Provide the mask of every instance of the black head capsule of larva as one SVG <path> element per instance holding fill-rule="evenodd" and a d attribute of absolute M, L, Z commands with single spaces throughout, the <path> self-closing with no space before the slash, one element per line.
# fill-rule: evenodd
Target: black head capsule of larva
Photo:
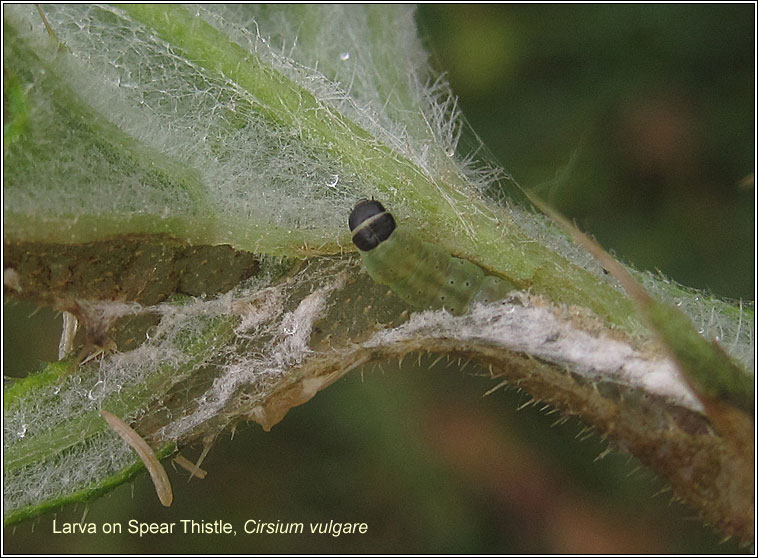
<path fill-rule="evenodd" d="M 349 216 L 349 225 L 352 235 L 352 240 L 359 250 L 366 252 L 371 250 L 390 237 L 396 226 L 395 220 L 379 201 L 373 200 L 361 200 L 356 205 Z"/>

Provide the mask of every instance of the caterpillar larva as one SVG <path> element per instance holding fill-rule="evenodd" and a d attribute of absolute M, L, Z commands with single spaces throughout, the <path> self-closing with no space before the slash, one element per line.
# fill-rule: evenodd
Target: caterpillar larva
<path fill-rule="evenodd" d="M 349 223 L 353 242 L 357 246 L 369 275 L 377 282 L 388 286 L 399 296 L 411 304 L 419 307 L 444 308 L 454 314 L 464 314 L 473 302 L 489 302 L 503 298 L 516 287 L 506 280 L 488 273 L 481 267 L 467 260 L 452 255 L 442 247 L 419 239 L 415 234 L 397 227 L 395 220 L 379 201 L 372 200 L 360 200 L 350 214 Z"/>

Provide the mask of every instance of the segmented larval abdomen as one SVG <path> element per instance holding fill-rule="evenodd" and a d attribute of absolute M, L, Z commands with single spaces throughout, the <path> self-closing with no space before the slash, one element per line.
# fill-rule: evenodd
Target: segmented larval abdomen
<path fill-rule="evenodd" d="M 486 273 L 483 268 L 465 259 L 454 256 L 440 246 L 421 240 L 414 234 L 397 227 L 395 220 L 379 201 L 363 200 L 355 206 L 349 220 L 354 242 L 360 251 L 365 267 L 372 278 L 379 283 L 389 286 L 393 292 L 414 306 L 425 308 L 444 308 L 454 314 L 464 314 L 474 302 L 489 302 L 503 298 L 514 286 L 502 278 Z"/>

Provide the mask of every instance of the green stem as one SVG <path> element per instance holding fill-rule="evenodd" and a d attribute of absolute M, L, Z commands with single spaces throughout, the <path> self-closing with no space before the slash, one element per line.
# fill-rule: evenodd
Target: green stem
<path fill-rule="evenodd" d="M 191 374 L 194 369 L 232 339 L 234 335 L 232 324 L 234 320 L 225 317 L 212 319 L 199 335 L 187 340 L 181 348 L 188 359 L 178 366 L 164 364 L 159 366 L 148 375 L 144 382 L 126 387 L 103 400 L 102 407 L 121 417 L 129 416 L 140 409 L 146 409 L 152 401 L 167 391 L 169 387 Z M 36 462 L 45 460 L 105 431 L 109 428 L 99 414 L 99 409 L 87 409 L 78 416 L 67 417 L 59 426 L 32 436 L 20 437 L 13 443 L 4 447 L 4 465 L 6 474 Z M 14 391 L 6 405 L 6 411 L 25 397 L 33 398 L 38 391 L 48 389 L 60 381 L 60 363 L 53 363 L 39 374 L 20 381 L 13 387 Z"/>
<path fill-rule="evenodd" d="M 322 103 L 313 95 L 252 53 L 230 40 L 227 36 L 181 6 L 173 5 L 128 4 L 120 6 L 127 14 L 153 29 L 158 36 L 180 49 L 185 57 L 208 71 L 233 81 L 250 94 L 250 103 L 262 116 L 282 126 L 297 130 L 303 140 L 326 152 L 360 176 L 371 176 L 379 189 L 389 193 L 400 184 L 410 204 L 436 220 L 430 233 L 440 238 L 450 238 L 450 230 L 458 230 L 460 218 L 455 207 L 467 207 L 466 221 L 471 230 L 459 240 L 460 253 L 505 276 L 519 287 L 545 293 L 555 302 L 588 306 L 598 314 L 616 324 L 633 329 L 639 328 L 633 304 L 621 293 L 568 262 L 552 250 L 528 238 L 513 224 L 501 218 L 482 200 L 471 199 L 470 190 L 459 173 L 451 168 L 444 181 L 433 181 L 421 169 L 372 137 L 370 133 Z"/>
<path fill-rule="evenodd" d="M 46 512 L 53 511 L 66 504 L 74 502 L 88 501 L 96 498 L 106 493 L 120 485 L 134 478 L 145 469 L 144 465 L 140 459 L 135 456 L 134 463 L 87 487 L 49 500 L 45 500 L 35 504 L 7 512 L 4 517 L 4 525 L 11 525 L 27 519 L 34 518 Z M 164 445 L 155 452 L 157 458 L 161 459 L 172 454 L 176 451 L 176 444 L 170 443 Z"/>

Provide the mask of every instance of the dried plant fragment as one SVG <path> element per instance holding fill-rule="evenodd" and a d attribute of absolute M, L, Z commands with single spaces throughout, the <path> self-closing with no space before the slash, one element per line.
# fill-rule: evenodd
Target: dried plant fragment
<path fill-rule="evenodd" d="M 171 486 L 166 471 L 146 441 L 133 429 L 117 416 L 105 410 L 101 410 L 100 414 L 117 434 L 135 450 L 143 462 L 151 477 L 155 486 L 157 494 L 162 504 L 167 507 L 171 505 L 173 501 L 173 495 Z"/>
<path fill-rule="evenodd" d="M 178 453 L 173 459 L 174 462 L 181 467 L 191 473 L 189 481 L 194 476 L 203 479 L 207 476 L 207 472 L 199 467 L 200 461 L 198 459 L 198 463 L 194 463 L 182 455 Z"/>

